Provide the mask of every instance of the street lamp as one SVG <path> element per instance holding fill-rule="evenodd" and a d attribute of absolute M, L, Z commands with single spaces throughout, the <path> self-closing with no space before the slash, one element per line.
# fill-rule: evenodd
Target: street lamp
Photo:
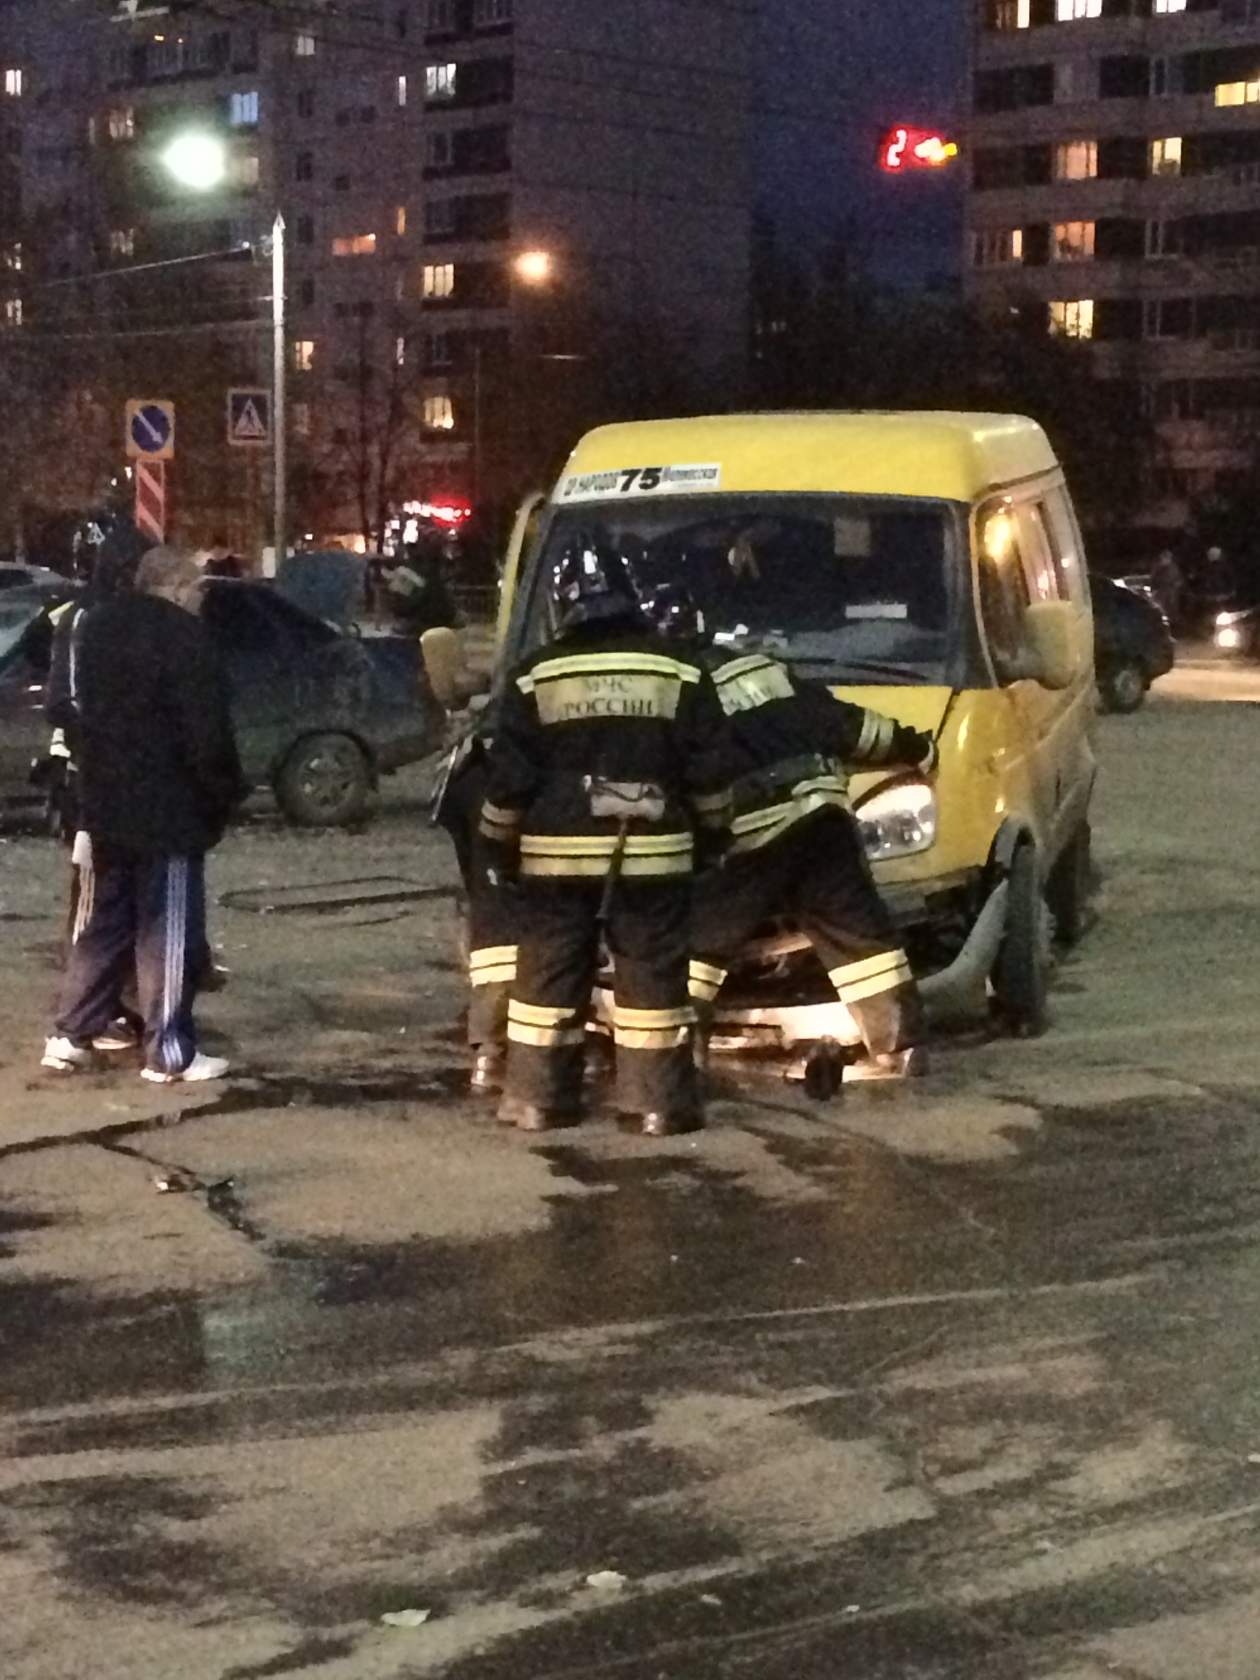
<path fill-rule="evenodd" d="M 169 173 L 178 183 L 196 191 L 210 191 L 223 183 L 227 172 L 227 151 L 223 141 L 211 133 L 192 131 L 175 137 L 162 153 L 162 162 Z"/>
<path fill-rule="evenodd" d="M 552 278 L 554 270 L 554 259 L 552 253 L 543 249 L 532 249 L 521 252 L 514 260 L 513 267 L 518 278 L 527 284 L 536 286 L 545 284 Z"/>
<path fill-rule="evenodd" d="M 285 221 L 281 212 L 276 212 L 272 232 L 273 403 L 272 408 L 273 469 L 273 540 L 274 562 L 277 569 L 287 553 L 287 402 Z M 163 165 L 174 180 L 191 191 L 208 192 L 222 185 L 228 170 L 228 147 L 221 137 L 206 131 L 189 131 L 174 138 L 162 152 Z"/>

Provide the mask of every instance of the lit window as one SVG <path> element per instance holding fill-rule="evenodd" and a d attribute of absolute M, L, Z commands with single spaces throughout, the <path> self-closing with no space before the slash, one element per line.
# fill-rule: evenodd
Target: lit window
<path fill-rule="evenodd" d="M 260 97 L 257 91 L 233 93 L 230 97 L 229 106 L 229 120 L 231 125 L 237 127 L 249 127 L 258 125 L 260 110 Z"/>
<path fill-rule="evenodd" d="M 1063 301 L 1051 301 L 1050 306 L 1050 331 L 1057 336 L 1078 339 L 1084 339 L 1093 337 L 1094 315 L 1094 301 L 1089 299 Z"/>
<path fill-rule="evenodd" d="M 361 256 L 376 254 L 377 238 L 375 232 L 351 236 L 335 237 L 332 243 L 332 254 L 336 257 Z"/>
<path fill-rule="evenodd" d="M 107 119 L 107 131 L 111 141 L 129 141 L 135 138 L 135 113 L 133 107 L 127 106 L 110 110 Z"/>
<path fill-rule="evenodd" d="M 254 189 L 259 185 L 261 172 L 259 155 L 255 154 L 242 154 L 234 160 L 233 175 L 236 186 L 240 189 Z"/>
<path fill-rule="evenodd" d="M 448 298 L 453 295 L 455 287 L 455 268 L 453 263 L 433 265 L 426 265 L 423 270 L 422 281 L 422 297 L 427 298 Z"/>
<path fill-rule="evenodd" d="M 1102 10 L 1102 0 L 1057 0 L 1056 11 L 1057 20 L 1061 22 L 1100 17 Z"/>
<path fill-rule="evenodd" d="M 4 309 L 5 324 L 10 327 L 20 327 L 23 323 L 23 302 L 21 298 L 12 298 L 5 300 Z"/>
<path fill-rule="evenodd" d="M 1182 155 L 1182 137 L 1167 137 L 1154 140 L 1150 143 L 1150 167 L 1152 175 L 1177 175 L 1181 173 Z"/>
<path fill-rule="evenodd" d="M 425 142 L 425 167 L 430 168 L 447 168 L 452 160 L 452 135 L 446 131 L 439 130 L 426 135 Z"/>
<path fill-rule="evenodd" d="M 1252 103 L 1260 103 L 1260 79 L 1219 84 L 1215 87 L 1215 103 L 1216 107 L 1237 106 Z"/>
<path fill-rule="evenodd" d="M 314 35 L 308 32 L 298 32 L 294 38 L 294 54 L 298 57 L 314 57 L 316 52 L 316 39 Z"/>
<path fill-rule="evenodd" d="M 395 343 L 395 362 L 397 366 L 401 367 L 405 365 L 407 357 L 407 341 L 405 336 L 397 336 Z"/>
<path fill-rule="evenodd" d="M 310 436 L 311 426 L 311 405 L 306 402 L 299 402 L 292 405 L 291 415 L 293 432 L 296 436 L 305 437 Z"/>
<path fill-rule="evenodd" d="M 1097 142 L 1092 140 L 1081 140 L 1064 143 L 1056 147 L 1054 157 L 1054 177 L 1059 180 L 1076 180 L 1097 177 Z"/>
<path fill-rule="evenodd" d="M 398 107 L 405 107 L 408 102 L 408 79 L 406 75 L 398 75 L 396 85 L 396 99 Z"/>
<path fill-rule="evenodd" d="M 447 395 L 434 395 L 423 398 L 423 423 L 426 428 L 432 430 L 453 430 L 455 425 L 455 420 L 451 398 Z"/>
<path fill-rule="evenodd" d="M 23 265 L 23 247 L 19 241 L 0 248 L 0 266 L 11 272 L 21 272 Z"/>
<path fill-rule="evenodd" d="M 313 368 L 315 359 L 316 345 L 314 340 L 296 340 L 293 345 L 293 365 L 298 372 L 310 372 Z"/>
<path fill-rule="evenodd" d="M 24 72 L 19 68 L 6 68 L 3 73 L 4 79 L 3 83 L 5 95 L 11 97 L 19 97 L 23 94 Z"/>
<path fill-rule="evenodd" d="M 452 100 L 456 92 L 457 66 L 454 62 L 427 66 L 425 75 L 426 99 L 433 101 Z"/>
<path fill-rule="evenodd" d="M 451 31 L 455 26 L 455 0 L 429 0 L 427 15 L 427 30 L 432 33 Z"/>
<path fill-rule="evenodd" d="M 974 266 L 983 268 L 1018 263 L 1023 260 L 1023 229 L 1011 229 L 977 231 L 973 239 L 973 258 Z"/>
<path fill-rule="evenodd" d="M 475 27 L 487 27 L 512 21 L 513 11 L 513 0 L 474 0 L 473 22 Z"/>
<path fill-rule="evenodd" d="M 400 205 L 396 208 L 395 217 L 395 232 L 398 237 L 405 236 L 407 229 L 407 209 L 405 205 Z"/>
<path fill-rule="evenodd" d="M 113 229 L 110 234 L 109 244 L 110 254 L 116 257 L 132 257 L 135 253 L 135 229 L 131 228 Z"/>
<path fill-rule="evenodd" d="M 1076 261 L 1092 259 L 1095 253 L 1095 240 L 1096 224 L 1092 221 L 1075 221 L 1054 225 L 1054 258 L 1059 261 Z"/>
<path fill-rule="evenodd" d="M 1154 0 L 1153 10 L 1156 15 L 1178 13 L 1186 10 L 1187 0 Z"/>

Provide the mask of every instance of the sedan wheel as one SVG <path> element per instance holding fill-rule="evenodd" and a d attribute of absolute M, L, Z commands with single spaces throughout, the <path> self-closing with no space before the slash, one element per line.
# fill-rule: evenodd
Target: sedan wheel
<path fill-rule="evenodd" d="M 1132 713 L 1142 705 L 1148 687 L 1144 668 L 1135 659 L 1111 665 L 1099 674 L 1098 681 L 1099 692 L 1105 709 L 1116 713 Z"/>
<path fill-rule="evenodd" d="M 304 739 L 295 746 L 277 776 L 275 788 L 278 801 L 287 818 L 301 826 L 345 826 L 363 815 L 371 788 L 371 770 L 362 748 L 348 735 L 324 732 Z"/>

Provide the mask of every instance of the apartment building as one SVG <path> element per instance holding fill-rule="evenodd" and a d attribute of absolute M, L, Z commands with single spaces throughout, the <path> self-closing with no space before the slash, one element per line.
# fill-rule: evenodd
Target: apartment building
<path fill-rule="evenodd" d="M 701 8 L 678 0 L 383 0 L 279 7 L 251 0 L 39 0 L 49 21 L 23 67 L 26 112 L 55 107 L 80 141 L 69 270 L 90 278 L 101 327 L 116 333 L 146 394 L 183 394 L 176 475 L 195 536 L 259 545 L 266 459 L 226 448 L 222 418 L 227 384 L 268 383 L 269 234 L 277 212 L 285 221 L 295 513 L 319 535 L 373 528 L 386 503 L 505 501 L 552 465 L 559 428 L 598 377 L 611 342 L 631 372 L 656 358 L 719 400 L 745 357 L 752 191 L 747 118 L 753 47 L 750 10 Z M 161 161 L 172 139 L 189 132 L 214 134 L 228 150 L 227 178 L 203 194 L 177 184 Z M 44 166 L 29 158 L 22 170 L 28 211 L 51 196 Z"/>
<path fill-rule="evenodd" d="M 1177 529 L 1191 507 L 1251 467 L 1260 412 L 1260 0 L 982 0 L 975 29 L 966 262 L 969 294 L 987 310 L 1024 312 L 1049 332 L 1090 341 L 1101 373 L 1132 386 L 1134 406 L 1155 419 L 1163 443 L 1156 505 L 1143 511 L 1146 522 Z"/>

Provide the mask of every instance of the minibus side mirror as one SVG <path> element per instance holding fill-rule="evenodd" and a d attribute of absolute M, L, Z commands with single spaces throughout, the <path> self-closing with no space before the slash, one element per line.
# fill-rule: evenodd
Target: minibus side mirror
<path fill-rule="evenodd" d="M 1027 610 L 1025 620 L 1026 637 L 1032 657 L 1029 674 L 1045 688 L 1058 691 L 1071 687 L 1080 672 L 1079 648 L 1082 632 L 1077 609 L 1070 603 L 1059 600 L 1033 603 Z"/>

